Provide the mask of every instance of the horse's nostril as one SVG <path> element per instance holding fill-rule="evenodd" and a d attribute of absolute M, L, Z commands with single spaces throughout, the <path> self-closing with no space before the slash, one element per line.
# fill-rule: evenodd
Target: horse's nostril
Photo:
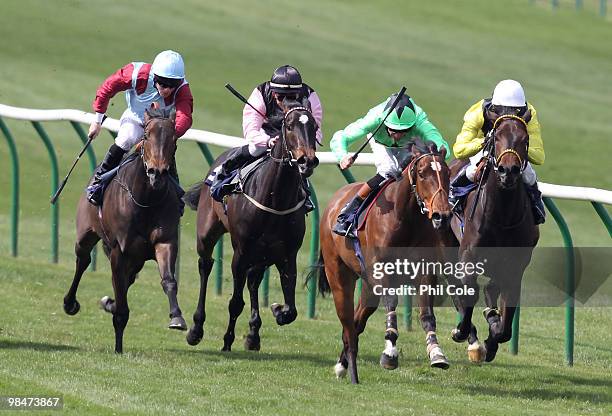
<path fill-rule="evenodd" d="M 152 176 L 154 176 L 156 172 L 157 171 L 153 168 L 149 168 L 148 170 L 147 168 L 147 175 Z"/>
<path fill-rule="evenodd" d="M 437 212 L 434 212 L 432 215 L 432 220 L 436 221 L 440 221 L 442 218 L 441 214 Z"/>
<path fill-rule="evenodd" d="M 314 157 L 313 162 L 313 167 L 317 167 L 318 166 L 320 162 L 318 158 L 316 157 Z"/>
<path fill-rule="evenodd" d="M 520 168 L 518 166 L 514 165 L 511 169 L 511 174 L 516 175 L 518 175 L 520 172 Z"/>
<path fill-rule="evenodd" d="M 498 170 L 499 174 L 504 175 L 506 172 L 506 170 L 503 165 L 500 165 L 498 168 Z"/>
<path fill-rule="evenodd" d="M 304 155 L 300 156 L 297 160 L 297 163 L 301 165 L 306 163 L 306 157 Z"/>

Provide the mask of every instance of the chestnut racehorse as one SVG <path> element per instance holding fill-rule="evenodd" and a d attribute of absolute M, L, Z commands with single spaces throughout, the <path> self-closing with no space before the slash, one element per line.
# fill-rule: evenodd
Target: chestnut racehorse
<path fill-rule="evenodd" d="M 437 247 L 443 243 L 435 229 L 446 227 L 450 216 L 450 207 L 448 202 L 449 170 L 445 162 L 446 149 L 436 150 L 435 145 L 419 149 L 413 144 L 410 148 L 414 158 L 403 172 L 403 179 L 386 186 L 374 203 L 364 227 L 358 236 L 362 248 L 374 250 L 368 261 L 377 262 L 393 261 L 391 253 L 383 248 Z M 344 376 L 348 370 L 352 383 L 358 383 L 356 360 L 358 349 L 358 337 L 364 331 L 367 319 L 376 311 L 380 298 L 367 298 L 372 291 L 373 282 L 369 276 L 364 276 L 351 240 L 331 232 L 340 211 L 361 184 L 349 184 L 336 192 L 322 216 L 320 224 L 321 253 L 319 267 L 319 291 L 332 291 L 338 317 L 342 325 L 342 336 L 344 347 L 335 368 L 337 377 Z M 436 325 L 433 309 L 433 296 L 419 296 L 420 319 L 427 336 L 427 351 L 433 367 L 448 368 L 448 362 L 438 344 L 435 333 Z M 398 366 L 398 354 L 396 346 L 398 335 L 396 312 L 398 297 L 394 295 L 382 296 L 387 318 L 385 337 L 386 347 L 379 362 L 384 368 L 393 369 Z M 356 310 L 354 306 L 354 294 L 355 284 L 360 275 L 364 286 Z M 420 282 L 435 285 L 436 275 L 420 276 Z"/>

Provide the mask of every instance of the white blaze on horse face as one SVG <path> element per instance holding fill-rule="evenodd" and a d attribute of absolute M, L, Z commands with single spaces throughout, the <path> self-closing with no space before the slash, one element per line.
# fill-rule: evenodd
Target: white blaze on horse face
<path fill-rule="evenodd" d="M 299 122 L 303 124 L 306 124 L 308 121 L 308 116 L 305 114 L 304 114 L 299 117 Z"/>
<path fill-rule="evenodd" d="M 431 165 L 432 170 L 437 171 L 441 171 L 441 164 L 437 161 L 433 161 L 432 160 Z"/>

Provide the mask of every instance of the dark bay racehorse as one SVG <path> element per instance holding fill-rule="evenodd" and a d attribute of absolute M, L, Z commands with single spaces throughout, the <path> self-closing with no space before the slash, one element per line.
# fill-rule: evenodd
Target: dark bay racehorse
<path fill-rule="evenodd" d="M 201 283 L 199 302 L 194 317 L 194 324 L 187 336 L 189 345 L 197 345 L 203 337 L 203 325 L 206 317 L 205 306 L 208 277 L 213 266 L 212 251 L 221 235 L 229 231 L 234 252 L 232 266 L 234 284 L 232 297 L 229 303 L 229 323 L 224 339 L 223 351 L 230 351 L 235 337 L 235 324 L 244 307 L 243 290 L 247 279 L 251 303 L 250 330 L 245 342 L 246 350 L 260 350 L 259 330 L 262 322 L 259 314 L 258 291 L 265 269 L 274 264 L 280 273 L 281 284 L 286 305 L 272 304 L 272 310 L 278 325 L 288 324 L 296 320 L 295 292 L 297 268 L 296 257 L 302 242 L 305 230 L 305 212 L 303 206 L 306 197 L 302 185 L 302 177 L 309 177 L 318 163 L 315 153 L 317 123 L 310 111 L 308 101 L 301 102 L 284 100 L 283 105 L 284 116 L 280 137 L 272 149 L 270 156 L 252 175 L 243 186 L 243 193 L 232 194 L 227 198 L 226 212 L 222 204 L 212 199 L 209 185 L 200 183 L 189 190 L 184 199 L 192 209 L 197 209 L 197 249 L 199 256 L 198 264 Z M 211 168 L 211 172 L 225 160 L 227 152 L 218 158 Z"/>
<path fill-rule="evenodd" d="M 522 276 L 531 259 L 532 251 L 539 239 L 539 229 L 534 223 L 529 199 L 523 185 L 521 175 L 526 165 L 529 142 L 527 124 L 531 116 L 529 112 L 522 118 L 514 115 L 500 115 L 489 110 L 485 116 L 494 126 L 485 144 L 485 153 L 481 178 L 481 192 L 473 191 L 468 195 L 465 207 L 465 217 L 462 231 L 457 216 L 452 219 L 452 229 L 460 242 L 459 261 L 473 263 L 487 259 L 486 275 L 491 279 L 484 289 L 486 307 L 484 314 L 489 326 L 489 333 L 483 347 L 478 341 L 476 329 L 472 322 L 472 313 L 479 294 L 475 275 L 465 277 L 464 283 L 476 289 L 474 296 L 464 296 L 460 298 L 458 307 L 461 320 L 452 333 L 453 340 L 457 342 L 469 341 L 468 353 L 471 361 L 477 362 L 494 360 L 499 344 L 509 341 L 512 334 L 512 322 L 516 308 L 519 304 Z M 452 171 L 459 170 L 461 163 L 452 164 Z M 498 311 L 498 301 L 502 313 Z"/>
<path fill-rule="evenodd" d="M 441 239 L 445 234 L 438 234 L 435 229 L 447 226 L 450 218 L 450 207 L 448 203 L 449 169 L 445 162 L 446 148 L 438 152 L 433 145 L 421 151 L 412 146 L 413 159 L 405 170 L 401 181 L 392 183 L 384 189 L 372 207 L 364 229 L 358 233 L 362 250 L 373 250 L 366 263 L 394 261 L 398 251 L 391 252 L 391 248 L 403 247 L 403 252 L 413 247 L 439 247 L 445 244 Z M 373 282 L 370 276 L 362 276 L 363 288 L 358 305 L 354 310 L 354 294 L 355 284 L 362 272 L 352 241 L 331 231 L 339 212 L 361 184 L 349 184 L 336 192 L 322 216 L 320 224 L 321 248 L 319 286 L 321 292 L 332 291 L 337 313 L 343 328 L 342 335 L 344 347 L 335 368 L 337 377 L 343 377 L 348 370 L 352 383 L 358 383 L 356 360 L 358 349 L 358 337 L 364 331 L 368 318 L 376 311 L 380 298 L 367 298 L 372 291 Z M 448 362 L 437 342 L 435 317 L 433 309 L 433 296 L 426 294 L 419 296 L 420 319 L 426 334 L 427 352 L 433 367 L 448 368 Z M 395 345 L 398 337 L 396 310 L 399 298 L 395 295 L 382 296 L 386 314 L 385 349 L 381 356 L 380 363 L 384 368 L 393 369 L 398 367 L 398 353 Z M 421 284 L 436 285 L 436 275 L 423 275 L 417 280 Z"/>
<path fill-rule="evenodd" d="M 116 177 L 109 184 L 105 193 L 102 207 L 99 209 L 88 202 L 84 194 L 80 199 L 77 210 L 76 269 L 72 284 L 64 299 L 64 311 L 70 315 L 78 313 L 80 306 L 75 297 L 81 277 L 91 261 L 90 252 L 97 242 L 102 239 L 105 252 L 110 260 L 115 301 L 104 297 L 104 308 L 113 314 L 113 323 L 115 331 L 115 351 L 121 354 L 123 334 L 129 318 L 127 292 L 145 261 L 153 259 L 157 261 L 161 278 L 161 285 L 169 300 L 171 321 L 168 328 L 186 330 L 186 325 L 177 301 L 177 282 L 175 278 L 175 265 L 178 247 L 179 201 L 169 177 L 168 171 L 174 160 L 176 145 L 174 137 L 174 113 L 165 118 L 159 111 L 146 111 L 145 116 L 145 132 L 139 156 L 120 167 Z"/>

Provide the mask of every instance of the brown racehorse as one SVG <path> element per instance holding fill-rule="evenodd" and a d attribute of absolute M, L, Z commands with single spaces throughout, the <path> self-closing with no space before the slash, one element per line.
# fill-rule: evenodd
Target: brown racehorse
<path fill-rule="evenodd" d="M 251 303 L 250 331 L 244 343 L 247 350 L 260 350 L 259 330 L 262 323 L 259 312 L 258 291 L 265 269 L 274 264 L 279 272 L 285 305 L 273 304 L 272 311 L 279 325 L 289 324 L 296 319 L 295 292 L 297 273 L 296 257 L 303 240 L 305 229 L 305 196 L 302 185 L 303 177 L 309 177 L 319 163 L 315 154 L 317 125 L 306 99 L 302 102 L 287 100 L 283 101 L 284 117 L 279 138 L 271 150 L 270 155 L 243 185 L 242 192 L 228 195 L 226 208 L 211 197 L 209 185 L 200 183 L 191 188 L 183 199 L 193 209 L 197 209 L 197 250 L 199 255 L 200 293 L 193 326 L 187 335 L 187 342 L 191 345 L 196 345 L 202 340 L 208 277 L 213 266 L 212 251 L 220 236 L 229 231 L 234 251 L 232 263 L 232 271 L 234 284 L 232 297 L 228 305 L 229 321 L 222 350 L 230 352 L 235 336 L 235 324 L 244 307 L 243 292 L 247 280 Z M 219 157 L 211 167 L 211 171 L 217 168 L 226 158 L 227 152 Z"/>
<path fill-rule="evenodd" d="M 403 173 L 403 180 L 392 183 L 384 189 L 371 210 L 363 231 L 359 231 L 359 241 L 364 250 L 369 248 L 380 249 L 367 261 L 394 261 L 383 248 L 400 247 L 437 247 L 442 244 L 435 229 L 446 226 L 450 217 L 450 207 L 448 202 L 449 170 L 445 162 L 446 149 L 442 148 L 439 153 L 432 145 L 427 149 L 418 150 L 416 146 L 412 146 L 413 159 Z M 320 291 L 332 290 L 337 313 L 343 329 L 342 336 L 344 346 L 335 370 L 338 377 L 344 376 L 348 368 L 352 383 L 359 383 L 356 364 L 358 337 L 364 331 L 367 320 L 375 311 L 380 299 L 366 299 L 366 293 L 372 293 L 370 277 L 362 276 L 363 284 L 367 289 L 363 290 L 356 309 L 354 309 L 354 294 L 355 284 L 362 272 L 351 241 L 332 232 L 332 228 L 341 209 L 355 193 L 360 184 L 350 184 L 340 189 L 332 198 L 321 219 L 320 226 L 321 252 L 319 282 Z M 424 296 L 419 297 L 420 319 L 427 336 L 428 352 L 432 366 L 447 368 L 448 363 L 437 342 L 435 333 L 436 323 L 433 308 L 433 296 Z M 381 356 L 381 365 L 388 369 L 396 369 L 398 353 L 395 345 L 398 337 L 396 311 L 399 297 L 391 295 L 382 296 L 387 316 L 386 347 Z M 436 275 L 421 276 L 421 283 L 435 284 Z"/>
<path fill-rule="evenodd" d="M 173 162 L 176 149 L 174 134 L 174 111 L 168 118 L 158 111 L 146 111 L 145 116 L 145 132 L 139 156 L 121 166 L 116 176 L 109 184 L 104 195 L 103 205 L 99 209 L 88 202 L 84 194 L 80 199 L 77 210 L 76 269 L 72 284 L 64 299 L 64 311 L 70 315 L 78 313 L 80 306 L 75 297 L 81 277 L 91 261 L 90 252 L 97 242 L 102 239 L 105 252 L 110 260 L 115 301 L 103 297 L 103 307 L 113 314 L 113 323 L 115 331 L 115 351 L 121 354 L 123 333 L 130 317 L 126 293 L 146 260 L 157 260 L 161 279 L 161 285 L 169 300 L 171 321 L 168 328 L 185 330 L 186 326 L 177 301 L 177 282 L 175 278 L 175 265 L 178 247 L 179 201 L 168 173 Z"/>
<path fill-rule="evenodd" d="M 532 252 L 539 239 L 539 230 L 534 221 L 528 196 L 523 185 L 521 175 L 527 163 L 529 140 L 526 126 L 531 116 L 529 112 L 521 118 L 514 115 L 500 115 L 489 110 L 484 116 L 492 123 L 493 128 L 485 144 L 484 168 L 481 177 L 481 192 L 473 191 L 468 195 L 465 205 L 463 231 L 457 216 L 451 222 L 452 228 L 460 243 L 459 258 L 464 264 L 470 262 L 487 261 L 486 275 L 491 279 L 484 289 L 486 307 L 484 314 L 489 326 L 489 333 L 483 347 L 478 341 L 476 329 L 472 322 L 472 313 L 479 296 L 475 275 L 466 276 L 463 283 L 475 289 L 474 296 L 460 296 L 458 308 L 461 319 L 451 337 L 457 342 L 469 341 L 468 351 L 470 359 L 475 362 L 492 361 L 497 353 L 499 343 L 507 342 L 511 338 L 513 317 L 520 300 L 521 283 L 523 274 L 531 259 Z M 461 163 L 453 163 L 452 169 L 457 171 Z M 499 299 L 501 315 L 497 307 Z"/>

